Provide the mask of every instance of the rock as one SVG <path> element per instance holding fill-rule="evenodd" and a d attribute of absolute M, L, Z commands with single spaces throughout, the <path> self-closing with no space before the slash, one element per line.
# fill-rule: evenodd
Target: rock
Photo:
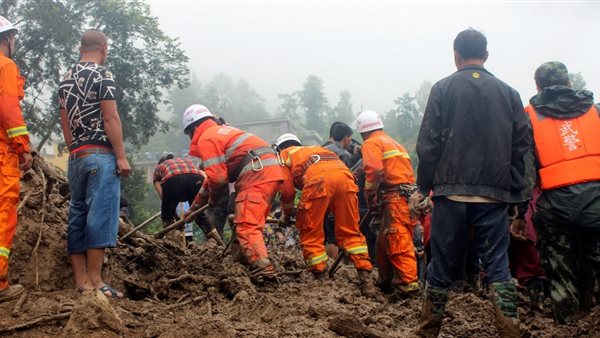
<path fill-rule="evenodd" d="M 111 305 L 107 297 L 101 291 L 84 291 L 74 307 L 69 320 L 62 332 L 62 337 L 96 337 L 100 338 L 119 337 L 126 334 L 127 330 L 122 320 Z"/>

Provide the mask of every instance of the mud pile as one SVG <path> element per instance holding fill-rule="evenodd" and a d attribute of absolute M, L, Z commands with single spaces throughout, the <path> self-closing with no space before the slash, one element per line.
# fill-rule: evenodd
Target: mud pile
<path fill-rule="evenodd" d="M 105 268 L 105 282 L 126 293 L 126 300 L 106 300 L 92 292 L 80 293 L 75 290 L 66 250 L 66 225 L 68 190 L 64 177 L 37 158 L 34 170 L 24 177 L 22 196 L 23 203 L 12 255 L 9 275 L 13 283 L 22 283 L 29 291 L 26 299 L 0 304 L 0 335 L 20 337 L 74 336 L 107 337 L 195 337 L 202 336 L 225 337 L 281 337 L 294 336 L 317 337 L 411 337 L 411 330 L 417 325 L 420 309 L 420 299 L 408 299 L 392 302 L 383 296 L 378 300 L 365 299 L 358 290 L 356 273 L 351 266 L 342 266 L 332 280 L 315 280 L 303 270 L 302 258 L 299 250 L 278 248 L 270 253 L 281 276 L 280 287 L 257 287 L 251 283 L 246 268 L 232 261 L 231 255 L 223 255 L 223 248 L 210 241 L 203 245 L 182 246 L 178 240 L 166 239 L 156 240 L 150 236 L 138 233 L 108 252 Z M 485 298 L 474 294 L 456 294 L 451 296 L 440 337 L 497 337 L 491 305 Z M 533 311 L 522 305 L 520 312 L 526 337 L 600 337 L 600 308 L 596 309 L 576 327 L 554 326 L 549 312 Z M 127 232 L 129 228 L 125 224 L 121 233 Z"/>

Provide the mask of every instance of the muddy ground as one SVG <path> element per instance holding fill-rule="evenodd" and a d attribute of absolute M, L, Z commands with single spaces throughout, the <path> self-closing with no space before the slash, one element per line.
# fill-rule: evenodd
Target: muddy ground
<path fill-rule="evenodd" d="M 65 249 L 68 190 L 64 177 L 38 159 L 33 171 L 25 176 L 21 196 L 23 203 L 11 259 L 9 275 L 12 282 L 24 284 L 28 291 L 26 299 L 0 304 L 0 336 L 19 337 L 48 337 L 53 336 L 84 337 L 285 337 L 289 336 L 332 337 L 343 335 L 355 337 L 411 337 L 411 330 L 417 325 L 420 308 L 420 299 L 409 299 L 393 302 L 383 296 L 378 300 L 367 299 L 359 294 L 354 268 L 344 265 L 332 280 L 317 281 L 304 271 L 300 252 L 296 249 L 274 249 L 271 254 L 282 276 L 280 287 L 256 287 L 250 282 L 246 269 L 227 256 L 222 256 L 223 249 L 211 241 L 201 246 L 193 244 L 185 248 L 170 239 L 156 240 L 146 235 L 133 236 L 109 251 L 105 281 L 126 293 L 127 300 L 110 300 L 93 292 L 78 293 L 75 289 Z M 497 337 L 491 304 L 483 296 L 467 293 L 451 296 L 440 337 Z M 600 337 L 600 307 L 596 307 L 591 314 L 576 326 L 554 326 L 549 311 L 531 310 L 522 302 L 520 309 L 525 337 Z"/>

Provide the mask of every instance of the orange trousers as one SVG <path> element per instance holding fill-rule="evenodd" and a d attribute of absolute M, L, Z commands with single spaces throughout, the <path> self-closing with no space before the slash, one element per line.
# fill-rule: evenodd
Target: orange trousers
<path fill-rule="evenodd" d="M 236 192 L 234 221 L 236 234 L 243 254 L 250 265 L 253 265 L 260 260 L 268 260 L 268 255 L 263 235 L 266 218 L 269 213 L 273 197 L 279 189 L 281 181 L 272 181 L 258 184 L 247 188 L 243 187 L 235 187 L 241 190 Z"/>
<path fill-rule="evenodd" d="M 382 225 L 377 240 L 377 259 L 380 283 L 395 285 L 414 283 L 418 281 L 417 272 L 417 264 L 413 242 L 413 232 L 416 222 L 412 221 L 406 197 L 396 193 L 385 193 L 382 198 L 382 212 L 383 218 Z"/>
<path fill-rule="evenodd" d="M 14 235 L 15 235 L 17 223 L 17 205 L 19 200 L 20 180 L 20 175 L 18 155 L 7 151 L 7 146 L 4 144 L 0 144 L 0 291 L 9 286 L 7 278 L 8 270 L 8 261 Z"/>
<path fill-rule="evenodd" d="M 371 270 L 372 266 L 369 257 L 365 238 L 359 229 L 358 224 L 359 219 L 357 194 L 358 188 L 349 172 L 332 170 L 314 173 L 310 177 L 306 176 L 296 220 L 296 225 L 300 234 L 300 240 L 308 270 L 322 272 L 326 270 L 328 257 L 324 246 L 325 238 L 323 223 L 325 215 L 328 210 L 333 213 L 335 220 L 335 234 L 338 245 L 346 251 L 357 270 Z"/>

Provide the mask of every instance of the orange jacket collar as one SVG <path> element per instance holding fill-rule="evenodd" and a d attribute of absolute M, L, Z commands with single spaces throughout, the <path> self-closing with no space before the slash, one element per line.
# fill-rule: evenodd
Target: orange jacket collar
<path fill-rule="evenodd" d="M 218 124 L 215 121 L 211 119 L 207 119 L 207 120 L 203 122 L 197 127 L 195 131 L 190 145 L 190 149 L 189 154 L 196 157 L 200 158 L 200 154 L 198 144 L 198 142 L 202 134 L 209 128 Z"/>

